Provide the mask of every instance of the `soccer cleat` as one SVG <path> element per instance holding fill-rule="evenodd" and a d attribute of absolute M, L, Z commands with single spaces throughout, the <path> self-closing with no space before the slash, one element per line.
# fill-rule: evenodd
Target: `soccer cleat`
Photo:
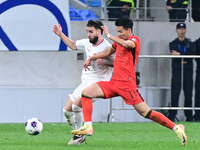
<path fill-rule="evenodd" d="M 74 135 L 74 137 L 69 141 L 68 145 L 79 145 L 85 142 L 86 141 L 86 137 L 83 135 L 78 136 L 80 135 Z"/>
<path fill-rule="evenodd" d="M 83 135 L 86 135 L 91 136 L 94 132 L 92 126 L 93 125 L 84 125 L 83 127 L 77 130 L 73 130 L 72 129 L 71 134 Z"/>
<path fill-rule="evenodd" d="M 187 145 L 187 140 L 188 142 L 187 137 L 185 133 L 185 127 L 184 126 L 180 124 L 181 125 L 177 125 L 179 126 L 177 127 L 175 132 L 178 137 L 180 140 L 183 146 Z"/>

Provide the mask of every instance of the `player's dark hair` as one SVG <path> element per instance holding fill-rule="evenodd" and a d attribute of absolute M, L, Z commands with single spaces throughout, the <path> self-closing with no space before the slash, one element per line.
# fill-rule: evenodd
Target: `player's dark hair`
<path fill-rule="evenodd" d="M 100 27 L 104 25 L 103 24 L 100 20 L 89 20 L 87 24 L 87 27 L 94 27 L 96 29 L 100 29 L 101 30 L 101 34 L 103 34 L 103 29 Z"/>
<path fill-rule="evenodd" d="M 118 18 L 115 23 L 116 26 L 121 26 L 126 30 L 128 30 L 130 27 L 132 31 L 133 23 L 133 22 L 131 18 L 127 16 L 123 16 L 123 17 Z"/>

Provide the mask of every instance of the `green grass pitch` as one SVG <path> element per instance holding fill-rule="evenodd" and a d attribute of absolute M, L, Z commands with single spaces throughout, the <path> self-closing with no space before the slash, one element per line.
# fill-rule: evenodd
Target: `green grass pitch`
<path fill-rule="evenodd" d="M 186 128 L 186 134 L 188 137 L 188 143 L 184 148 L 181 144 L 179 140 L 173 132 L 166 128 L 158 124 L 151 122 L 153 123 L 93 123 L 94 135 L 86 137 L 87 144 L 77 145 L 72 145 L 68 146 L 67 144 L 72 137 L 70 133 L 71 129 L 67 123 L 44 123 L 43 131 L 39 135 L 33 136 L 27 134 L 24 128 L 26 124 L 17 124 L 19 123 L 11 124 L 0 124 L 0 150 L 130 150 L 191 150 L 195 150 L 200 149 L 200 123 L 196 122 L 181 122 Z"/>

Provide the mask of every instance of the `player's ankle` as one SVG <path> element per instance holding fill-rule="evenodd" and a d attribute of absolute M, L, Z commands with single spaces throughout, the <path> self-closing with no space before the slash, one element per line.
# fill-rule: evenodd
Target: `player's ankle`
<path fill-rule="evenodd" d="M 84 125 L 92 125 L 92 122 L 85 122 Z"/>
<path fill-rule="evenodd" d="M 174 128 L 172 130 L 175 132 L 178 126 L 175 124 Z"/>

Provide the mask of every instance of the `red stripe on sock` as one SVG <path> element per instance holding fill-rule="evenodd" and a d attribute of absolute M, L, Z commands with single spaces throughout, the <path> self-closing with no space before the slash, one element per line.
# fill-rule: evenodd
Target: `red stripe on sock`
<path fill-rule="evenodd" d="M 82 97 L 82 109 L 85 123 L 86 122 L 91 122 L 92 120 L 92 116 L 93 106 L 92 99 L 90 98 Z"/>
<path fill-rule="evenodd" d="M 162 114 L 158 112 L 152 110 L 151 115 L 150 113 L 149 119 L 151 119 L 151 120 L 156 122 L 162 125 L 163 126 L 164 126 L 172 130 L 174 128 L 175 124 L 176 123 L 174 123 L 165 116 Z"/>

